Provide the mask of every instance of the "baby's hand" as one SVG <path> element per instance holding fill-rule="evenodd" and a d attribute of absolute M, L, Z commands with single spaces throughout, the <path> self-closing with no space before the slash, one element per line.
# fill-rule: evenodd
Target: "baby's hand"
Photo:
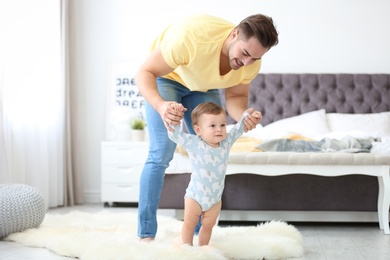
<path fill-rule="evenodd" d="M 256 126 L 260 121 L 262 119 L 262 115 L 261 112 L 257 111 L 256 111 L 252 108 L 249 109 L 245 111 L 247 112 L 244 112 L 249 114 L 250 115 L 246 116 L 244 123 L 244 131 L 246 132 L 255 128 L 256 128 Z"/>
<path fill-rule="evenodd" d="M 253 116 L 258 119 L 259 119 L 259 122 L 262 118 L 262 116 L 261 112 L 257 111 L 253 111 L 255 112 L 251 113 L 251 116 Z"/>
<path fill-rule="evenodd" d="M 171 113 L 173 109 L 174 114 L 175 114 L 179 113 L 181 118 L 180 119 L 177 123 L 173 124 L 172 122 L 168 122 L 164 121 L 164 123 L 166 127 L 169 132 L 174 132 L 174 126 L 180 124 L 180 122 L 182 118 L 185 111 L 187 111 L 187 110 L 182 104 L 175 102 L 169 102 L 168 107 L 171 111 Z"/>
<path fill-rule="evenodd" d="M 184 112 L 187 110 L 181 103 L 172 103 L 171 106 L 171 108 L 177 111 Z"/>
<path fill-rule="evenodd" d="M 175 102 L 169 101 L 165 101 L 164 104 L 158 107 L 158 111 L 161 116 L 162 119 L 167 130 L 172 132 L 173 130 L 172 126 L 178 125 L 180 124 L 183 117 L 184 113 L 187 109 L 182 106 L 182 105 Z"/>

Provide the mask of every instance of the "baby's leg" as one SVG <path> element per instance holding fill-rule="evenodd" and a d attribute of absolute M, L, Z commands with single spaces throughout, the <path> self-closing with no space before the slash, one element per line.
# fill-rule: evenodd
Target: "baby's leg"
<path fill-rule="evenodd" d="M 182 228 L 182 239 L 184 244 L 194 245 L 193 244 L 193 242 L 194 230 L 199 220 L 200 215 L 202 214 L 202 210 L 199 204 L 199 203 L 192 199 L 186 197 L 185 199 L 184 216 L 184 220 Z"/>
<path fill-rule="evenodd" d="M 220 213 L 222 203 L 220 201 L 215 204 L 208 210 L 204 212 L 203 211 L 202 222 L 202 226 L 199 233 L 199 246 L 208 245 L 211 237 L 212 231 L 213 228 Z"/>

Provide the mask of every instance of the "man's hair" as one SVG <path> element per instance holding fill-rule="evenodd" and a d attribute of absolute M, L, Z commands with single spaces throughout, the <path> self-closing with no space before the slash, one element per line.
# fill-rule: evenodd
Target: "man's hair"
<path fill-rule="evenodd" d="M 236 28 L 244 39 L 246 40 L 252 37 L 255 36 L 264 48 L 270 48 L 278 44 L 279 40 L 278 39 L 278 33 L 273 22 L 272 18 L 261 14 L 256 14 L 247 17 L 238 24 Z"/>
<path fill-rule="evenodd" d="M 201 115 L 203 114 L 207 114 L 218 115 L 222 113 L 224 113 L 224 109 L 220 106 L 214 103 L 210 102 L 204 102 L 206 103 L 202 103 L 195 107 L 191 114 L 192 124 L 193 126 L 198 124 L 198 120 Z"/>

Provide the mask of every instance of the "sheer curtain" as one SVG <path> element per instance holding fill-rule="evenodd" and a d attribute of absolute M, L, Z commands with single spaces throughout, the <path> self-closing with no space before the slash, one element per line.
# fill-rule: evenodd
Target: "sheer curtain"
<path fill-rule="evenodd" d="M 0 159 L 1 167 L 0 182 L 21 183 L 33 186 L 41 191 L 49 207 L 53 207 L 74 204 L 74 181 L 72 173 L 69 121 L 67 110 L 68 77 L 67 40 L 67 12 L 68 1 L 52 0 L 1 0 L 1 60 L 0 121 L 1 125 L 0 136 Z"/>

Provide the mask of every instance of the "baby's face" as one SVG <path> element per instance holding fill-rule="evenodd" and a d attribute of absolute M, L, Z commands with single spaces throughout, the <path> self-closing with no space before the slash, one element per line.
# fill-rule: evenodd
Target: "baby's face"
<path fill-rule="evenodd" d="M 219 143 L 226 138 L 226 132 L 227 134 L 226 125 L 226 117 L 225 112 L 217 115 L 209 114 L 205 114 L 201 115 L 198 121 L 198 127 L 196 133 L 208 144 L 213 147 L 219 147 Z"/>

